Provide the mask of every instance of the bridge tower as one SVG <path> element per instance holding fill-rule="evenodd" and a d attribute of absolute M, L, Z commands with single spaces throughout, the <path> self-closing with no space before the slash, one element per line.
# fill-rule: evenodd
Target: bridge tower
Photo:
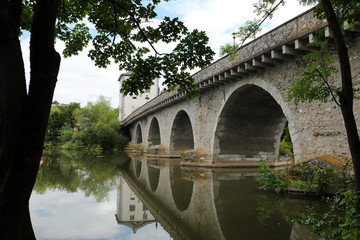
<path fill-rule="evenodd" d="M 125 80 L 129 78 L 131 74 L 131 72 L 128 72 L 121 74 L 118 80 L 119 82 L 119 120 L 122 121 L 128 116 L 135 110 L 152 99 L 159 95 L 159 79 L 156 79 L 154 84 L 152 85 L 150 89 L 145 90 L 145 94 L 135 95 L 125 95 L 120 91 Z"/>

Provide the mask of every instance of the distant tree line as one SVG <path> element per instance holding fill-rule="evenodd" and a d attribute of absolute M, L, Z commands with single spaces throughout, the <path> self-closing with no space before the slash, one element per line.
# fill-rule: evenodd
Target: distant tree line
<path fill-rule="evenodd" d="M 79 103 L 60 104 L 58 102 L 54 102 L 51 108 L 47 131 L 47 141 L 44 146 L 55 146 L 65 150 L 94 150 L 98 151 L 107 150 L 122 150 L 123 146 L 128 142 L 128 139 L 119 133 L 120 129 L 120 122 L 118 119 L 118 109 L 113 109 L 110 104 L 110 100 L 102 96 L 94 103 L 90 102 L 84 107 L 82 109 Z"/>

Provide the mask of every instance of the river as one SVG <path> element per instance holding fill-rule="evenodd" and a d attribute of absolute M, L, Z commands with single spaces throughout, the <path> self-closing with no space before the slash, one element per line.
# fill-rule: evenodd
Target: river
<path fill-rule="evenodd" d="M 256 169 L 196 169 L 180 167 L 178 160 L 159 160 L 138 156 L 130 158 L 125 155 L 113 155 L 97 157 L 75 154 L 54 154 L 42 158 L 37 180 L 30 201 L 30 212 L 35 233 L 38 240 L 53 239 L 102 239 L 203 239 L 272 239 L 281 240 L 314 239 L 307 231 L 287 219 L 304 212 L 305 206 L 321 207 L 322 203 L 317 199 L 306 199 L 267 192 L 258 189 L 259 185 L 256 180 Z"/>

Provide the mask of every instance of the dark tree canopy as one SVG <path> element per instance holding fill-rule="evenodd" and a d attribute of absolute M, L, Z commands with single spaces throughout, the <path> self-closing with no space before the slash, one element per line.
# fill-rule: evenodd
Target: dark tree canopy
<path fill-rule="evenodd" d="M 173 90 L 176 86 L 180 86 L 180 91 L 197 90 L 188 71 L 198 67 L 202 68 L 209 64 L 213 57 L 214 53 L 208 45 L 208 38 L 204 32 L 196 29 L 191 31 L 177 18 L 172 19 L 167 17 L 157 24 L 151 24 L 157 21 L 155 7 L 162 1 L 158 0 L 139 1 L 117 0 L 83 0 L 75 1 L 63 0 L 60 5 L 59 12 L 55 27 L 55 38 L 65 42 L 66 46 L 62 56 L 69 57 L 76 55 L 92 42 L 93 46 L 89 53 L 89 57 L 95 62 L 96 66 L 103 68 L 110 64 L 112 59 L 121 68 L 134 73 L 125 83 L 122 91 L 127 94 L 137 94 L 150 87 L 154 79 L 163 75 L 167 89 Z M 31 22 L 36 1 L 26 0 L 24 6 L 20 26 L 22 30 L 31 31 Z M 163 53 L 156 49 L 156 43 L 168 43 L 177 42 L 173 52 Z M 91 23 L 96 31 L 92 31 L 87 23 Z"/>

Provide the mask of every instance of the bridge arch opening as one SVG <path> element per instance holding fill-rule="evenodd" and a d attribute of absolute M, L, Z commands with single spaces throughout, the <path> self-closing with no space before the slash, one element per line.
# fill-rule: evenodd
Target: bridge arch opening
<path fill-rule="evenodd" d="M 138 124 L 136 128 L 135 139 L 135 144 L 141 144 L 143 142 L 142 139 L 142 132 L 140 124 Z"/>
<path fill-rule="evenodd" d="M 194 149 L 194 140 L 192 126 L 190 119 L 188 115 L 185 111 L 181 110 L 176 116 L 174 120 L 171 132 L 171 136 L 170 147 L 173 150 L 183 151 L 186 150 L 190 150 Z"/>
<path fill-rule="evenodd" d="M 170 178 L 171 190 L 174 201 L 176 206 L 179 211 L 184 211 L 188 208 L 191 201 L 193 190 L 193 181 L 183 178 L 181 172 L 180 165 L 175 163 L 173 163 L 169 166 L 170 174 Z"/>
<path fill-rule="evenodd" d="M 154 146 L 159 145 L 161 144 L 160 129 L 158 121 L 156 117 L 154 117 L 151 122 L 149 130 L 148 146 Z"/>
<path fill-rule="evenodd" d="M 279 153 L 280 139 L 285 127 L 287 120 L 280 106 L 272 96 L 265 90 L 255 85 L 244 85 L 232 93 L 222 110 L 218 120 L 214 141 L 214 157 L 219 159 L 230 160 L 273 160 L 278 158 Z"/>

